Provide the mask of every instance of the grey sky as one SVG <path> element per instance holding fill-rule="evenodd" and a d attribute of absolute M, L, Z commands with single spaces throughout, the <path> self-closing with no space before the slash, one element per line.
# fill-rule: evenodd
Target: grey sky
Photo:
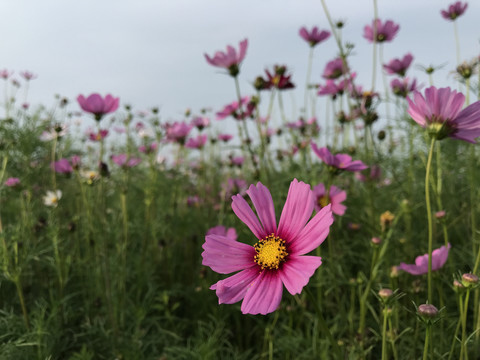
<path fill-rule="evenodd" d="M 15 77 L 21 70 L 29 70 L 39 75 L 30 85 L 29 100 L 33 105 L 41 103 L 51 107 L 55 93 L 74 99 L 80 93 L 87 95 L 92 92 L 109 93 L 121 97 L 121 104 L 130 103 L 138 110 L 160 105 L 163 119 L 182 119 L 182 113 L 189 106 L 195 111 L 206 105 L 216 110 L 236 98 L 232 79 L 205 62 L 203 53 L 213 54 L 217 50 L 223 50 L 228 43 L 238 47 L 238 42 L 247 37 L 250 43 L 241 71 L 241 87 L 245 94 L 252 93 L 250 83 L 258 75 L 275 64 L 285 64 L 292 70 L 297 103 L 302 103 L 308 51 L 308 46 L 297 34 L 302 25 L 329 28 L 319 0 L 117 0 L 113 1 L 99 0 L 3 0 L 0 5 L 1 58 L 0 67 L 15 71 Z M 453 84 L 447 72 L 455 65 L 455 47 L 452 23 L 440 17 L 440 11 L 454 1 L 434 0 L 378 0 L 379 18 L 391 19 L 400 24 L 400 31 L 394 42 L 385 44 L 384 52 L 386 61 L 412 51 L 415 64 L 439 64 L 447 62 L 448 66 L 436 74 L 435 80 L 438 85 Z M 326 0 L 333 18 L 347 20 L 343 38 L 356 44 L 355 55 L 352 59 L 353 69 L 359 73 L 359 84 L 370 87 L 372 47 L 362 36 L 363 27 L 373 19 L 373 2 L 364 0 Z M 480 1 L 470 1 L 465 15 L 458 19 L 462 58 L 468 60 L 479 54 L 479 31 Z M 315 48 L 315 54 L 312 81 L 319 82 L 325 63 L 335 57 L 336 49 L 333 39 Z M 409 73 L 427 85 L 427 78 L 419 71 L 415 70 Z M 381 77 L 377 76 L 378 88 L 382 88 Z"/>

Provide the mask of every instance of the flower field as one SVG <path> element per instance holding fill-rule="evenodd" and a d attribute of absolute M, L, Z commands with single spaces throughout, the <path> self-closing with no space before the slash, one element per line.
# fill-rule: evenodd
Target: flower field
<path fill-rule="evenodd" d="M 5 87 L 0 118 L 0 359 L 188 359 L 373 359 L 480 359 L 480 193 L 478 139 L 480 132 L 480 57 L 462 59 L 458 42 L 459 25 L 469 10 L 468 3 L 457 1 L 434 13 L 454 29 L 456 64 L 448 64 L 450 86 L 437 86 L 434 77 L 439 65 L 419 66 L 428 84 L 414 78 L 415 54 L 407 53 L 398 58 L 384 59 L 383 48 L 403 30 L 394 20 L 378 17 L 377 2 L 373 1 L 373 20 L 367 20 L 361 34 L 372 50 L 371 84 L 360 83 L 352 61 L 356 48 L 341 35 L 348 22 L 333 19 L 325 1 L 321 0 L 326 20 L 323 26 L 298 26 L 298 41 L 304 43 L 308 77 L 302 82 L 285 63 L 266 68 L 245 87 L 242 78 L 242 64 L 248 60 L 250 39 L 235 39 L 221 51 L 205 50 L 204 61 L 231 81 L 232 101 L 222 107 L 188 110 L 178 119 L 165 118 L 158 107 L 141 111 L 116 94 L 80 94 L 74 99 L 58 96 L 52 108 L 30 105 L 27 93 L 38 75 L 28 71 L 0 70 Z M 312 72 L 313 56 L 328 40 L 338 46 L 319 74 Z M 296 93 L 296 108 L 286 100 Z"/>

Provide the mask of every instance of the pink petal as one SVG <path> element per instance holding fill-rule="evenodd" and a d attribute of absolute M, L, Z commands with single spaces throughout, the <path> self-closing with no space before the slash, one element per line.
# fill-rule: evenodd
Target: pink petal
<path fill-rule="evenodd" d="M 235 303 L 243 299 L 248 290 L 256 280 L 254 279 L 260 278 L 261 275 L 256 268 L 249 268 L 251 269 L 246 269 L 232 276 L 218 282 L 210 287 L 211 290 L 216 290 L 216 294 L 219 299 L 219 304 L 230 304 Z"/>
<path fill-rule="evenodd" d="M 276 271 L 263 271 L 259 277 L 255 280 L 247 292 L 242 303 L 241 310 L 243 314 L 261 314 L 265 315 L 274 311 L 278 308 L 282 297 L 283 287 L 282 282 Z"/>
<path fill-rule="evenodd" d="M 291 183 L 287 197 L 280 219 L 277 233 L 287 244 L 293 240 L 300 232 L 302 230 L 312 214 L 314 206 L 314 197 L 309 185 L 294 179 Z"/>
<path fill-rule="evenodd" d="M 318 212 L 303 229 L 300 233 L 289 245 L 288 250 L 291 255 L 302 255 L 306 254 L 319 246 L 325 239 L 328 236 L 330 228 L 334 220 L 331 209 L 331 203 Z"/>
<path fill-rule="evenodd" d="M 256 253 L 254 248 L 249 245 L 232 240 L 224 236 L 218 235 L 206 235 L 205 242 L 202 247 L 204 251 L 202 254 L 203 259 L 202 264 L 209 267 L 216 272 L 226 274 L 255 266 L 254 257 Z"/>
<path fill-rule="evenodd" d="M 277 228 L 276 225 L 275 210 L 273 200 L 268 188 L 259 182 L 256 187 L 252 184 L 247 192 L 254 206 L 266 233 L 268 234 L 275 233 Z"/>
<path fill-rule="evenodd" d="M 241 195 L 237 194 L 238 195 L 232 196 L 232 208 L 234 212 L 241 221 L 244 222 L 258 239 L 266 238 L 267 234 L 260 224 L 256 216 L 246 201 Z"/>
<path fill-rule="evenodd" d="M 279 274 L 282 281 L 289 293 L 293 295 L 301 293 L 304 286 L 308 284 L 310 278 L 314 273 L 317 268 L 321 265 L 322 261 L 321 257 L 311 256 L 300 256 L 290 255 L 279 271 Z"/>

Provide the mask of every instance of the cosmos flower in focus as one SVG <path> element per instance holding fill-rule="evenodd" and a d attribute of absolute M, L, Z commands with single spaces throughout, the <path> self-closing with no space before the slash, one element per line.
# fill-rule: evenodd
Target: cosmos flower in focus
<path fill-rule="evenodd" d="M 457 1 L 449 6 L 447 10 L 441 10 L 441 14 L 443 18 L 447 20 L 454 21 L 465 12 L 468 6 L 468 3 L 462 3 L 461 1 Z"/>
<path fill-rule="evenodd" d="M 347 207 L 341 203 L 346 200 L 347 196 L 346 192 L 337 187 L 333 185 L 330 188 L 328 197 L 326 191 L 324 183 L 320 183 L 313 188 L 313 192 L 315 197 L 315 209 L 317 212 L 329 204 L 331 205 L 332 212 L 336 215 L 343 216 Z"/>
<path fill-rule="evenodd" d="M 409 53 L 408 53 L 401 59 L 392 59 L 388 64 L 384 64 L 383 67 L 388 74 L 392 75 L 396 74 L 402 77 L 404 77 L 406 73 L 407 70 L 411 64 L 413 60 L 413 56 Z"/>
<path fill-rule="evenodd" d="M 83 111 L 93 114 L 96 120 L 100 121 L 104 115 L 114 112 L 118 109 L 119 105 L 119 98 L 114 98 L 111 94 L 107 94 L 104 98 L 97 93 L 93 93 L 86 98 L 82 95 L 77 96 L 77 100 Z"/>
<path fill-rule="evenodd" d="M 43 201 L 44 205 L 52 207 L 57 207 L 58 203 L 62 196 L 62 194 L 61 190 L 58 190 L 54 191 L 47 191 L 46 195 L 43 196 Z"/>
<path fill-rule="evenodd" d="M 306 27 L 302 27 L 299 31 L 299 35 L 313 47 L 329 38 L 331 34 L 329 31 L 324 30 L 320 31 L 318 27 L 314 26 L 312 30 L 308 31 Z"/>
<path fill-rule="evenodd" d="M 380 19 L 377 19 L 372 22 L 372 25 L 366 25 L 364 28 L 364 38 L 371 42 L 377 42 L 379 43 L 392 41 L 398 32 L 400 27 L 399 25 L 390 20 L 388 20 L 383 23 Z"/>
<path fill-rule="evenodd" d="M 428 253 L 423 255 L 419 256 L 415 259 L 415 264 L 406 264 L 402 262 L 397 268 L 413 275 L 420 275 L 428 273 L 428 264 L 429 258 Z M 432 255 L 432 271 L 436 271 L 443 267 L 446 262 L 451 246 L 449 243 L 447 247 L 443 246 L 437 249 L 433 250 Z"/>
<path fill-rule="evenodd" d="M 475 102 L 462 110 L 465 100 L 465 96 L 448 87 L 437 89 L 434 85 L 425 90 L 425 97 L 416 90 L 413 94 L 413 100 L 407 97 L 409 107 L 407 111 L 414 121 L 424 128 L 426 128 L 432 136 L 439 140 L 449 137 L 474 143 L 476 137 L 480 136 L 480 101 Z"/>
<path fill-rule="evenodd" d="M 313 150 L 318 157 L 327 165 L 335 169 L 340 170 L 350 171 L 352 172 L 364 170 L 368 168 L 362 161 L 358 160 L 352 161 L 352 157 L 347 154 L 339 154 L 333 155 L 327 147 L 318 148 L 316 144 L 312 142 L 311 145 Z"/>
<path fill-rule="evenodd" d="M 213 66 L 224 68 L 228 70 L 231 76 L 236 77 L 239 73 L 239 66 L 245 57 L 248 44 L 248 39 L 245 39 L 239 43 L 239 49 L 238 53 L 232 46 L 228 45 L 226 52 L 217 51 L 212 58 L 209 55 L 205 54 L 204 55 L 208 63 Z"/>
<path fill-rule="evenodd" d="M 276 310 L 280 304 L 284 286 L 291 295 L 299 294 L 322 262 L 321 257 L 305 255 L 320 245 L 328 235 L 333 219 L 330 205 L 324 208 L 309 221 L 314 207 L 314 196 L 309 185 L 294 179 L 291 183 L 285 204 L 277 228 L 274 206 L 270 192 L 263 184 L 251 185 L 247 192 L 257 212 L 258 218 L 241 195 L 232 196 L 232 208 L 235 214 L 250 228 L 257 240 L 254 246 L 241 243 L 222 235 L 207 235 L 203 245 L 202 264 L 221 274 L 237 273 L 214 284 L 210 289 L 215 290 L 220 304 L 230 304 L 242 301 L 241 310 L 243 314 L 267 314 Z"/>

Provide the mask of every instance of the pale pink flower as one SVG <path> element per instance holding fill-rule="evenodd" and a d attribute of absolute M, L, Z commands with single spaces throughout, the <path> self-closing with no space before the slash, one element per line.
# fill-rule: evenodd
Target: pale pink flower
<path fill-rule="evenodd" d="M 346 191 L 342 190 L 339 188 L 333 185 L 330 188 L 328 197 L 326 191 L 324 183 L 320 183 L 313 188 L 313 192 L 315 199 L 315 209 L 317 212 L 329 204 L 331 204 L 331 208 L 332 212 L 336 215 L 343 216 L 347 207 L 341 203 L 346 200 L 347 196 Z"/>
<path fill-rule="evenodd" d="M 299 31 L 299 35 L 313 47 L 329 38 L 331 34 L 329 31 L 324 30 L 320 31 L 318 27 L 314 26 L 311 31 L 308 31 L 306 27 L 302 27 Z"/>
<path fill-rule="evenodd" d="M 415 264 L 406 264 L 402 262 L 397 268 L 401 270 L 405 271 L 413 275 L 420 275 L 428 273 L 429 253 L 416 257 Z M 432 271 L 436 271 L 443 267 L 447 260 L 449 252 L 451 246 L 449 243 L 447 247 L 443 246 L 437 249 L 433 250 L 432 255 Z"/>
<path fill-rule="evenodd" d="M 393 21 L 389 20 L 383 23 L 379 18 L 373 21 L 371 26 L 367 24 L 364 28 L 364 37 L 371 42 L 387 42 L 392 41 L 398 32 L 400 27 L 399 25 L 394 23 Z"/>
<path fill-rule="evenodd" d="M 228 45 L 226 52 L 217 51 L 213 57 L 208 56 L 210 55 L 204 54 L 204 55 L 208 63 L 213 66 L 224 68 L 228 70 L 230 75 L 234 77 L 238 75 L 239 71 L 239 66 L 245 57 L 248 44 L 248 39 L 245 39 L 239 43 L 239 49 L 238 53 L 232 46 Z"/>

